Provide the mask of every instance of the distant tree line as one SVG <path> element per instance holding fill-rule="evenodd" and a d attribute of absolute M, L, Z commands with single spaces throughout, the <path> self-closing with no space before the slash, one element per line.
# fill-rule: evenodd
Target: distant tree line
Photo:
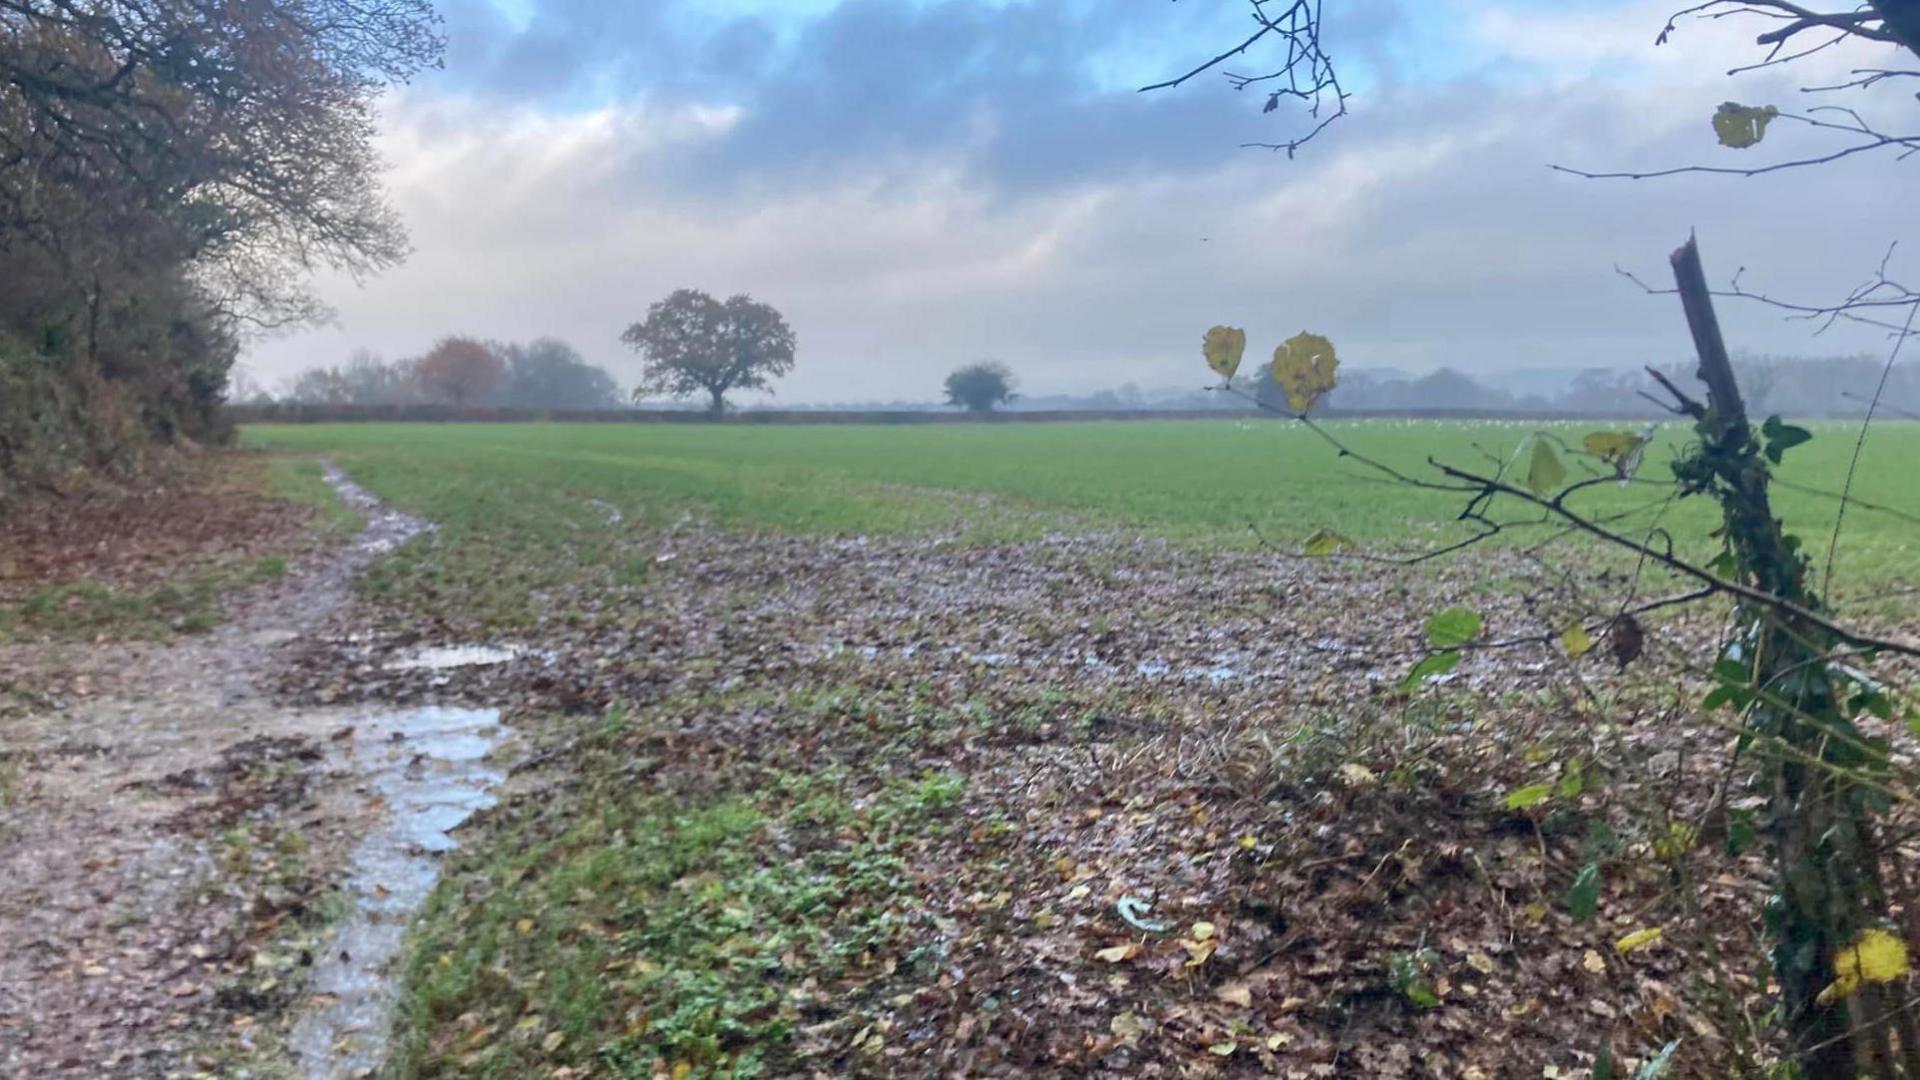
<path fill-rule="evenodd" d="M 428 0 L 86 0 L 0 1 L 0 501 L 25 485 L 50 484 L 75 467 L 132 468 L 151 440 L 222 438 L 221 403 L 229 369 L 249 328 L 297 325 L 322 313 L 303 283 L 315 267 L 366 275 L 397 264 L 408 249 L 405 234 L 381 194 L 373 139 L 380 89 L 438 64 L 443 42 Z"/>
<path fill-rule="evenodd" d="M 1528 390 L 1506 386 L 1499 375 L 1484 375 L 1477 379 L 1446 367 L 1418 377 L 1361 370 L 1347 375 L 1341 385 L 1328 395 L 1323 407 L 1329 412 L 1416 409 L 1443 409 L 1467 412 L 1552 411 L 1589 415 L 1658 417 L 1668 411 L 1642 393 L 1648 382 L 1643 368 L 1593 368 L 1577 371 L 1560 390 Z M 1874 391 L 1886 362 L 1871 356 L 1823 358 L 1748 355 L 1734 359 L 1734 366 L 1755 415 L 1782 414 L 1805 417 L 1858 415 Z M 1920 370 L 1895 368 L 1884 401 L 1920 409 Z M 1682 387 L 1698 383 L 1691 363 L 1661 366 L 1662 373 Z M 1270 379 L 1261 379 L 1261 397 L 1278 402 L 1281 395 Z"/>
<path fill-rule="evenodd" d="M 1446 367 L 1424 374 L 1361 368 L 1342 372 L 1342 383 L 1315 406 L 1318 412 L 1449 412 L 1490 415 L 1541 413 L 1618 417 L 1656 417 L 1668 415 L 1638 392 L 1646 383 L 1642 368 L 1538 369 L 1472 376 Z M 1009 396 L 995 397 L 1002 384 L 967 365 L 948 376 L 945 402 L 929 399 L 780 405 L 781 411 L 847 411 L 851 410 L 930 411 L 953 407 L 973 408 L 965 391 L 982 387 L 985 401 L 1013 412 L 1099 411 L 1249 412 L 1257 409 L 1242 398 L 1195 388 L 1144 388 L 1132 383 L 1086 391 L 1012 395 L 1012 373 L 996 364 Z M 1743 385 L 1750 388 L 1750 408 L 1759 415 L 1831 417 L 1860 415 L 1881 374 L 1885 359 L 1866 356 L 1838 357 L 1743 356 L 1734 361 Z M 1920 370 L 1895 367 L 1882 404 L 1891 417 L 1920 418 Z M 1278 387 L 1264 370 L 1245 383 L 1270 405 L 1284 404 Z M 1691 363 L 1666 365 L 1661 371 L 1683 387 L 1696 383 Z"/>
<path fill-rule="evenodd" d="M 253 404 L 274 400 L 305 404 L 356 405 L 404 405 L 425 404 L 570 409 L 613 409 L 625 406 L 627 399 L 617 381 L 602 368 L 587 362 L 571 345 L 553 338 L 541 338 L 525 344 L 484 342 L 468 337 L 448 337 L 418 358 L 387 361 L 363 349 L 341 366 L 312 368 L 297 375 L 278 396 L 255 390 L 249 399 Z"/>

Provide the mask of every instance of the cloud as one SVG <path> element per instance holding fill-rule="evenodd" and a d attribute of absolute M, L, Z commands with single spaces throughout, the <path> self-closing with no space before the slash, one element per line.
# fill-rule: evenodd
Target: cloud
<path fill-rule="evenodd" d="M 852 0 L 825 9 L 701 20 L 672 4 L 602 5 L 566 0 L 516 20 L 487 5 L 452 10 L 454 78 L 395 97 L 383 121 L 394 199 L 412 227 L 417 253 L 407 266 L 362 288 L 324 281 L 339 327 L 261 343 L 250 361 L 271 378 L 342 358 L 357 345 L 404 356 L 453 331 L 516 339 L 558 335 L 628 378 L 635 368 L 616 337 L 651 301 L 680 286 L 751 292 L 785 310 L 801 338 L 800 361 L 780 400 L 930 399 L 952 365 L 988 356 L 1008 362 L 1028 393 L 1198 382 L 1197 336 L 1213 322 L 1240 323 L 1267 346 L 1304 327 L 1331 334 L 1353 364 L 1477 369 L 1663 362 L 1685 354 L 1686 334 L 1670 298 L 1649 298 L 1613 272 L 1616 262 L 1658 277 L 1666 252 L 1696 226 L 1716 276 L 1747 265 L 1750 279 L 1798 296 L 1834 296 L 1871 269 L 1888 241 L 1884 210 L 1902 197 L 1890 158 L 1751 180 L 1693 177 L 1635 183 L 1580 180 L 1547 171 L 1547 163 L 1632 167 L 1696 161 L 1717 154 L 1705 118 L 1736 89 L 1719 72 L 1751 54 L 1738 34 L 1686 39 L 1640 62 L 1666 13 L 1637 4 L 1546 13 L 1528 5 L 1468 6 L 1447 22 L 1430 7 L 1373 3 L 1379 15 L 1349 35 L 1362 86 L 1354 112 L 1295 160 L 1236 147 L 1303 118 L 1258 115 L 1255 101 L 1205 81 L 1158 95 L 1134 95 L 1115 73 L 1136 66 L 1157 77 L 1225 38 L 1194 6 L 1103 2 L 908 4 Z M 1879 343 L 1858 332 L 1816 341 L 1766 311 L 1728 310 L 1735 344 L 1761 351 L 1843 351 Z M 1788 83 L 1764 73 L 1736 87 L 1751 100 L 1792 93 Z M 1422 43 L 1452 48 L 1445 63 L 1420 57 Z"/>

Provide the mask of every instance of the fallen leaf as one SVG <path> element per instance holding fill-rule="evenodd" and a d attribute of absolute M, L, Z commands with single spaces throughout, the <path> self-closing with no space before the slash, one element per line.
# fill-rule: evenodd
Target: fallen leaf
<path fill-rule="evenodd" d="M 1119 963 L 1137 956 L 1141 951 L 1141 945 L 1137 942 L 1130 942 L 1125 944 L 1110 947 L 1099 950 L 1094 954 L 1096 958 L 1110 964 Z"/>
<path fill-rule="evenodd" d="M 1664 932 L 1662 928 L 1656 927 L 1638 930 L 1623 936 L 1615 942 L 1615 950 L 1623 955 L 1644 947 L 1660 939 Z"/>

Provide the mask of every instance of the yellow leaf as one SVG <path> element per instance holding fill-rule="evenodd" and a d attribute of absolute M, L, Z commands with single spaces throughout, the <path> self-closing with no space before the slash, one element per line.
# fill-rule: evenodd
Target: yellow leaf
<path fill-rule="evenodd" d="M 533 921 L 529 918 L 522 918 L 517 921 L 515 925 L 518 932 L 523 935 L 530 934 L 534 927 Z"/>
<path fill-rule="evenodd" d="M 672 1067 L 672 1080 L 686 1080 L 693 1073 L 693 1066 L 690 1062 L 683 1060 L 675 1063 Z"/>
<path fill-rule="evenodd" d="M 1207 921 L 1198 921 L 1193 924 L 1190 935 L 1197 941 L 1205 941 L 1211 939 L 1216 933 L 1215 925 Z"/>
<path fill-rule="evenodd" d="M 1247 850 L 1251 850 L 1258 846 L 1258 838 L 1251 834 L 1241 835 L 1238 841 L 1240 847 Z"/>
<path fill-rule="evenodd" d="M 1291 1042 L 1292 1036 L 1288 1033 L 1274 1033 L 1267 1038 L 1266 1044 L 1269 1051 L 1279 1051 Z"/>
<path fill-rule="evenodd" d="M 1339 774 L 1348 786 L 1357 787 L 1367 786 L 1377 782 L 1377 777 L 1370 769 L 1357 763 L 1347 763 L 1338 770 Z"/>
<path fill-rule="evenodd" d="M 1537 901 L 1528 904 L 1523 907 L 1522 911 L 1531 922 L 1538 923 L 1545 919 L 1549 910 L 1545 903 Z"/>
<path fill-rule="evenodd" d="M 1285 392 L 1289 407 L 1295 414 L 1306 414 L 1323 394 L 1335 387 L 1338 362 L 1334 345 L 1324 336 L 1302 332 L 1275 349 L 1271 375 Z"/>
<path fill-rule="evenodd" d="M 1246 343 L 1246 335 L 1243 329 L 1216 325 L 1208 330 L 1203 341 L 1203 351 L 1208 367 L 1229 381 L 1236 373 L 1242 359 Z"/>
<path fill-rule="evenodd" d="M 1209 1052 L 1217 1056 L 1231 1056 L 1237 1049 L 1237 1044 L 1229 1041 L 1224 1041 L 1213 1044 L 1209 1046 Z"/>
<path fill-rule="evenodd" d="M 1199 941 L 1188 940 L 1182 943 L 1191 956 L 1186 966 L 1190 968 L 1198 967 L 1205 963 L 1217 950 L 1217 942 L 1210 940 Z"/>
<path fill-rule="evenodd" d="M 1821 1005 L 1831 1004 L 1834 1000 L 1851 995 L 1863 983 L 1886 983 L 1901 978 L 1909 971 L 1907 949 L 1904 941 L 1891 932 L 1877 928 L 1863 931 L 1852 945 L 1836 954 L 1834 959 L 1835 981 L 1820 993 L 1817 1000 Z"/>
<path fill-rule="evenodd" d="M 1566 470 L 1549 440 L 1536 434 L 1533 438 L 1526 479 L 1527 487 L 1538 497 L 1544 499 L 1552 497 L 1566 479 Z"/>
<path fill-rule="evenodd" d="M 1484 975 L 1491 975 L 1495 968 L 1494 961 L 1484 952 L 1475 951 L 1468 954 L 1466 959 L 1469 966 Z"/>
<path fill-rule="evenodd" d="M 1670 823 L 1667 836 L 1655 838 L 1652 846 L 1656 857 L 1669 860 L 1676 859 L 1692 850 L 1697 840 L 1697 830 L 1689 823 L 1682 821 L 1675 821 Z"/>
<path fill-rule="evenodd" d="M 1603 973 L 1607 970 L 1604 960 L 1598 952 L 1592 949 L 1586 949 L 1583 959 L 1583 965 L 1588 971 L 1598 974 Z"/>
<path fill-rule="evenodd" d="M 1083 899 L 1090 895 L 1091 891 L 1090 887 L 1085 884 L 1080 884 L 1071 889 L 1067 895 L 1068 901 L 1075 901 Z"/>
<path fill-rule="evenodd" d="M 1589 634 L 1583 627 L 1576 624 L 1567 628 L 1562 634 L 1560 639 L 1563 649 L 1569 657 L 1579 658 L 1591 650 L 1594 645 Z"/>
<path fill-rule="evenodd" d="M 1251 994 L 1250 987 L 1245 982 L 1233 981 L 1223 984 L 1215 990 L 1215 997 L 1222 1002 L 1243 1007 L 1251 1007 Z"/>
<path fill-rule="evenodd" d="M 1585 436 L 1581 442 L 1585 451 L 1613 462 L 1623 461 L 1639 448 L 1643 440 L 1636 434 L 1629 432 L 1594 432 Z"/>
<path fill-rule="evenodd" d="M 1094 954 L 1096 958 L 1110 964 L 1119 963 L 1137 956 L 1141 950 L 1140 944 L 1136 942 L 1131 942 L 1099 950 Z"/>
<path fill-rule="evenodd" d="M 1730 148 L 1745 149 L 1757 144 L 1763 139 L 1769 122 L 1780 114 L 1777 106 L 1752 107 L 1733 102 L 1726 102 L 1720 105 L 1711 119 L 1712 126 L 1720 143 Z"/>
<path fill-rule="evenodd" d="M 1113 1017 L 1108 1024 L 1112 1034 L 1129 1044 L 1136 1042 L 1144 1032 L 1144 1024 L 1134 1012 L 1123 1012 Z"/>
<path fill-rule="evenodd" d="M 551 1054 L 561 1046 L 565 1037 L 562 1032 L 555 1031 L 548 1034 L 542 1041 L 542 1049 L 547 1053 Z"/>
<path fill-rule="evenodd" d="M 1348 537 L 1328 529 L 1320 529 L 1309 536 L 1303 544 L 1303 553 L 1309 557 L 1322 558 L 1341 553 L 1351 553 L 1359 550 L 1358 545 Z"/>
<path fill-rule="evenodd" d="M 1663 928 L 1656 927 L 1641 929 L 1623 936 L 1615 942 L 1615 948 L 1618 953 L 1625 954 L 1635 951 L 1661 939 L 1663 932 Z"/>

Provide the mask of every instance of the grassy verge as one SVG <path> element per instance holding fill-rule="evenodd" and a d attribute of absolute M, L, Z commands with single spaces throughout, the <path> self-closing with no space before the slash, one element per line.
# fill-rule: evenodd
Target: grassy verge
<path fill-rule="evenodd" d="M 53 569 L 54 580 L 24 581 L 0 594 L 0 639 L 34 637 L 58 639 L 155 638 L 206 632 L 219 622 L 222 600 L 235 590 L 285 576 L 290 560 L 317 543 L 337 542 L 359 528 L 360 517 L 335 497 L 314 460 L 246 455 L 200 460 L 134 496 L 94 496 L 77 509 L 39 508 L 26 512 L 69 513 L 75 520 L 33 534 L 16 545 Z"/>
<path fill-rule="evenodd" d="M 843 980 L 862 985 L 873 976 L 917 911 L 914 853 L 942 840 L 965 786 L 958 776 L 931 771 L 870 786 L 846 770 L 743 769 L 709 774 L 698 791 L 678 781 L 634 782 L 635 750 L 646 765 L 647 732 L 617 716 L 584 740 L 568 768 L 586 780 L 565 811 L 517 822 L 514 833 L 488 838 L 437 893 L 415 927 L 401 1035 L 391 1072 L 408 1076 L 518 1077 L 595 1064 L 617 1075 L 756 1076 L 788 1068 L 793 1036 Z"/>

